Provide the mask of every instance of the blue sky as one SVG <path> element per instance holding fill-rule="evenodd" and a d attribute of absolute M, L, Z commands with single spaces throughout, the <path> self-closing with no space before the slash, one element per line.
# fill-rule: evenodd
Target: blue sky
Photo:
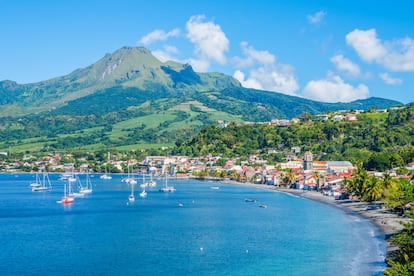
<path fill-rule="evenodd" d="M 189 0 L 114 1 L 104 0 L 62 1 L 0 0 L 0 27 L 2 39 L 0 45 L 0 80 L 8 79 L 23 83 L 36 82 L 67 74 L 79 68 L 85 67 L 124 46 L 143 46 L 151 50 L 154 55 L 163 61 L 170 59 L 183 63 L 190 63 L 196 71 L 203 72 L 217 71 L 233 76 L 247 87 L 280 92 L 325 102 L 344 102 L 371 97 L 380 97 L 397 100 L 405 103 L 414 102 L 414 21 L 412 17 L 413 4 L 404 0 L 384 1 L 353 1 L 266 0 L 258 1 Z"/>

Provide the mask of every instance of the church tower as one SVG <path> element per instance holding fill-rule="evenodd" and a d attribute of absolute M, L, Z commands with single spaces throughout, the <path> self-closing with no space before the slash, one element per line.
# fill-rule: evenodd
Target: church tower
<path fill-rule="evenodd" d="M 304 153 L 303 162 L 304 162 L 303 167 L 304 170 L 312 170 L 313 168 L 313 156 L 311 152 L 309 151 L 308 151 Z"/>

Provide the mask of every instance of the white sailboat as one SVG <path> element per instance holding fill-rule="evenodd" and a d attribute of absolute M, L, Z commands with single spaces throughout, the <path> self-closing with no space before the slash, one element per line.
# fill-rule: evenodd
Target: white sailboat
<path fill-rule="evenodd" d="M 89 175 L 89 173 L 86 173 L 86 175 L 85 186 L 80 185 L 82 186 L 79 189 L 79 193 L 85 194 L 89 194 L 92 193 L 93 189 L 92 190 L 92 185 Z"/>
<path fill-rule="evenodd" d="M 145 180 L 145 176 L 143 173 L 142 177 L 143 175 L 143 182 L 144 183 L 140 184 L 140 187 L 144 189 L 144 188 L 148 187 L 148 184 Z"/>
<path fill-rule="evenodd" d="M 134 184 L 132 183 L 130 183 L 131 187 L 131 193 L 128 198 L 129 203 L 130 202 L 134 202 L 135 201 L 134 190 Z"/>
<path fill-rule="evenodd" d="M 80 188 L 82 187 L 79 177 L 78 179 L 78 176 L 73 176 L 75 177 L 70 177 L 68 180 L 68 196 L 71 197 L 83 197 L 86 195 L 84 194 L 85 193 L 75 192 L 73 188 L 73 184 L 74 182 L 78 182 L 79 186 L 77 187 Z"/>
<path fill-rule="evenodd" d="M 140 197 L 142 198 L 146 198 L 147 196 L 147 191 L 146 193 L 145 189 L 140 193 Z"/>
<path fill-rule="evenodd" d="M 151 187 L 155 187 L 156 186 L 156 182 L 153 180 L 153 176 L 151 172 L 150 177 L 150 181 L 148 182 L 148 186 Z"/>
<path fill-rule="evenodd" d="M 31 188 L 40 187 L 41 185 L 40 176 L 39 178 L 39 173 L 36 173 L 35 176 L 35 181 L 30 183 L 29 186 Z"/>
<path fill-rule="evenodd" d="M 112 179 L 112 175 L 111 177 L 109 173 L 108 174 L 108 169 L 107 165 L 109 164 L 110 160 L 110 152 L 108 152 L 107 162 L 106 165 L 105 170 L 105 174 L 101 175 L 100 178 L 101 179 L 105 180 L 109 180 Z"/>
<path fill-rule="evenodd" d="M 112 179 L 112 175 L 111 177 L 110 175 L 105 173 L 106 174 L 101 175 L 100 178 L 101 179 L 105 180 L 109 180 Z"/>
<path fill-rule="evenodd" d="M 128 184 L 137 184 L 137 182 L 135 178 L 134 177 L 133 172 L 133 168 L 130 167 L 134 166 L 128 163 L 127 168 L 127 177 L 122 179 L 122 182 L 126 182 Z"/>
<path fill-rule="evenodd" d="M 159 191 L 164 192 L 174 192 L 177 190 L 173 187 L 175 186 L 169 186 L 168 183 L 168 176 L 166 172 L 165 175 L 165 186 L 160 189 Z"/>
<path fill-rule="evenodd" d="M 52 186 L 49 178 L 47 173 L 45 172 L 44 172 L 42 177 L 41 184 L 42 185 L 38 186 L 32 187 L 32 191 L 41 192 L 45 191 L 49 191 L 52 190 Z"/>

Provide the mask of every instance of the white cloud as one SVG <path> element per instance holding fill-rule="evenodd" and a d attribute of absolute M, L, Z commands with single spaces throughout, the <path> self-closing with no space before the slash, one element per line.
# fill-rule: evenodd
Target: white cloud
<path fill-rule="evenodd" d="M 195 59 L 191 58 L 187 60 L 186 63 L 188 63 L 192 66 L 194 71 L 199 72 L 207 72 L 210 66 L 210 62 L 208 60 L 204 59 Z"/>
<path fill-rule="evenodd" d="M 349 102 L 354 100 L 367 98 L 369 94 L 369 90 L 366 85 L 360 84 L 356 87 L 344 82 L 340 77 L 329 72 L 326 79 L 316 80 L 309 81 L 303 91 L 303 96 L 315 100 L 325 102 Z"/>
<path fill-rule="evenodd" d="M 265 65 L 269 65 L 274 63 L 276 59 L 274 55 L 273 55 L 267 51 L 258 51 L 253 48 L 254 47 L 248 46 L 248 42 L 242 42 L 241 45 L 242 50 L 245 56 L 245 58 L 241 58 L 237 57 L 234 58 L 236 68 L 242 68 L 254 66 L 257 63 Z"/>
<path fill-rule="evenodd" d="M 398 85 L 403 83 L 402 79 L 396 78 L 391 77 L 388 73 L 382 73 L 379 75 L 382 80 L 387 84 L 394 85 Z"/>
<path fill-rule="evenodd" d="M 354 77 L 358 77 L 361 73 L 360 67 L 356 64 L 354 63 L 350 60 L 339 54 L 334 56 L 330 59 L 332 63 L 336 66 L 337 70 L 344 72 Z"/>
<path fill-rule="evenodd" d="M 165 51 L 159 50 L 155 50 L 151 52 L 156 58 L 162 62 L 171 61 L 178 61 L 178 60 L 167 52 Z"/>
<path fill-rule="evenodd" d="M 406 38 L 383 42 L 377 38 L 376 29 L 362 30 L 356 29 L 346 35 L 346 42 L 355 49 L 359 56 L 365 61 L 370 63 L 374 62 L 392 71 L 414 71 L 414 40 L 410 38 Z"/>
<path fill-rule="evenodd" d="M 233 76 L 241 83 L 244 87 L 277 92 L 296 96 L 295 91 L 297 91 L 299 87 L 293 74 L 292 69 L 289 65 L 282 65 L 276 66 L 277 65 L 269 67 L 259 67 L 259 68 L 250 70 L 248 78 L 246 80 L 244 73 L 237 69 Z"/>
<path fill-rule="evenodd" d="M 326 14 L 327 13 L 323 11 L 319 11 L 312 15 L 308 15 L 307 18 L 310 24 L 317 24 L 321 22 L 325 16 Z"/>
<path fill-rule="evenodd" d="M 205 16 L 201 15 L 191 16 L 186 25 L 186 27 L 188 32 L 187 36 L 191 42 L 195 44 L 195 53 L 198 59 L 205 63 L 212 61 L 222 64 L 226 64 L 226 58 L 225 54 L 229 49 L 229 42 L 224 32 L 222 31 L 220 26 L 211 22 L 204 22 Z"/>
<path fill-rule="evenodd" d="M 251 88 L 260 90 L 264 90 L 263 86 L 256 80 L 251 78 L 247 79 L 245 79 L 245 74 L 239 70 L 236 70 L 233 75 L 233 77 L 239 81 L 242 85 L 243 86 L 247 88 Z"/>
<path fill-rule="evenodd" d="M 293 95 L 297 95 L 294 93 L 298 90 L 299 86 L 296 80 L 293 67 L 289 65 L 276 63 L 276 57 L 267 51 L 259 51 L 250 46 L 246 42 L 242 42 L 241 45 L 242 50 L 245 56 L 244 58 L 236 57 L 234 59 L 236 70 L 233 75 L 244 87 L 277 92 Z M 245 69 L 249 73 L 242 72 L 241 69 Z"/>
<path fill-rule="evenodd" d="M 171 37 L 175 37 L 179 36 L 180 32 L 180 31 L 177 27 L 169 32 L 166 33 L 165 31 L 161 30 L 155 30 L 152 32 L 146 35 L 140 39 L 140 43 L 141 43 L 144 45 L 149 45 L 157 41 L 164 41 Z"/>
<path fill-rule="evenodd" d="M 173 55 L 178 53 L 178 49 L 176 47 L 168 45 L 164 45 L 164 50 L 155 50 L 151 51 L 154 56 L 162 62 L 170 61 L 174 61 L 179 62 L 181 61 L 177 58 L 173 56 Z"/>

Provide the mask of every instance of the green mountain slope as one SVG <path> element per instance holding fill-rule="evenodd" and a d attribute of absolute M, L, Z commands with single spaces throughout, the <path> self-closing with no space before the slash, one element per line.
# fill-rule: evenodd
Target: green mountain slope
<path fill-rule="evenodd" d="M 196 132 L 203 126 L 220 120 L 233 121 L 269 121 L 276 118 L 289 118 L 296 117 L 305 112 L 316 114 L 328 111 L 355 109 L 384 108 L 402 104 L 395 101 L 373 98 L 347 103 L 322 103 L 279 93 L 242 88 L 238 80 L 220 73 L 195 73 L 190 65 L 173 62 L 160 62 L 146 48 L 132 47 L 125 47 L 106 55 L 96 63 L 63 76 L 37 83 L 21 85 L 9 80 L 0 82 L 0 150 L 11 149 L 20 151 L 53 149 L 57 150 L 80 149 L 92 150 L 104 147 L 127 147 L 131 145 L 154 145 L 174 143 L 178 139 L 185 139 Z"/>
<path fill-rule="evenodd" d="M 107 54 L 94 64 L 84 68 L 76 70 L 68 75 L 37 83 L 21 85 L 9 80 L 0 82 L 0 116 L 20 116 L 59 108 L 71 101 L 85 97 L 111 87 L 119 86 L 127 88 L 133 87 L 144 90 L 155 91 L 161 90 L 180 91 L 208 90 L 223 89 L 230 86 L 241 86 L 238 82 L 232 78 L 223 74 L 215 73 L 196 74 L 190 66 L 171 62 L 162 63 L 151 54 L 147 49 L 139 47 L 124 47 L 111 54 Z"/>

